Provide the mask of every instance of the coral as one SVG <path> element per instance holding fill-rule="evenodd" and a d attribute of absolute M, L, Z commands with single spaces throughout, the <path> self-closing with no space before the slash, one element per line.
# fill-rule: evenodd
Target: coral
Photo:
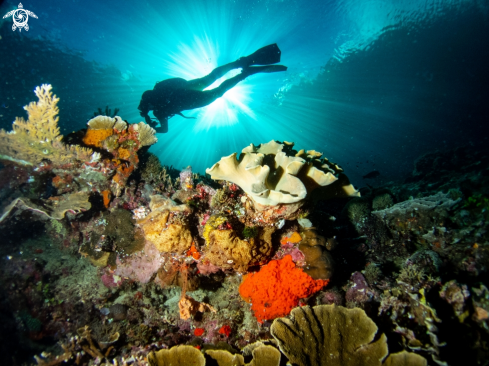
<path fill-rule="evenodd" d="M 202 302 L 197 301 L 191 297 L 186 295 L 183 295 L 178 303 L 180 315 L 180 319 L 186 320 L 189 319 L 198 312 L 205 312 L 209 311 L 214 313 L 218 312 L 210 305 Z"/>
<path fill-rule="evenodd" d="M 89 358 L 100 361 L 109 359 L 109 355 L 113 349 L 113 345 L 120 337 L 119 333 L 112 334 L 107 342 L 97 341 L 92 335 L 92 330 L 87 326 L 77 329 L 78 336 L 72 338 L 66 343 L 60 343 L 64 353 L 61 355 L 54 357 L 45 351 L 39 356 L 34 356 L 38 366 L 52 366 L 64 364 L 70 360 L 74 360 L 75 364 L 88 363 Z"/>
<path fill-rule="evenodd" d="M 288 358 L 291 363 L 302 366 L 311 365 L 339 365 L 343 366 L 380 365 L 383 358 L 387 356 L 388 351 L 385 334 L 381 336 L 377 341 L 373 342 L 377 329 L 375 323 L 360 309 L 347 309 L 341 306 L 329 305 L 320 305 L 312 308 L 307 306 L 294 309 L 291 314 L 291 318 L 283 318 L 275 319 L 270 329 L 272 335 L 278 342 L 280 349 Z"/>
<path fill-rule="evenodd" d="M 120 110 L 119 108 L 115 108 L 113 112 L 112 111 L 109 107 L 108 104 L 105 108 L 105 111 L 102 110 L 102 108 L 98 107 L 96 112 L 94 112 L 93 116 L 95 117 L 99 115 L 107 116 L 111 117 L 115 117 L 119 111 Z"/>
<path fill-rule="evenodd" d="M 372 201 L 372 209 L 373 211 L 382 210 L 390 207 L 394 205 L 394 201 L 392 195 L 386 192 L 375 196 Z"/>
<path fill-rule="evenodd" d="M 154 273 L 156 273 L 163 263 L 163 259 L 158 251 L 153 244 L 147 242 L 142 251 L 134 254 L 126 258 L 117 257 L 117 267 L 115 271 L 115 274 L 123 278 L 134 280 L 143 283 L 148 283 Z"/>
<path fill-rule="evenodd" d="M 127 150 L 137 150 L 141 147 L 145 146 L 149 146 L 157 142 L 155 135 L 156 131 L 146 124 L 142 122 L 135 124 L 128 124 L 118 116 L 113 117 L 103 116 L 97 116 L 87 122 L 88 128 L 83 138 L 83 142 L 88 145 L 106 149 L 107 151 L 112 152 L 121 147 Z M 113 136 L 116 138 L 108 138 Z"/>
<path fill-rule="evenodd" d="M 148 360 L 151 366 L 181 365 L 205 366 L 205 359 L 203 355 L 197 348 L 191 346 L 183 345 L 180 346 L 176 346 L 169 349 L 162 349 L 155 352 L 151 352 L 148 356 Z"/>
<path fill-rule="evenodd" d="M 11 202 L 4 210 L 0 218 L 0 223 L 2 222 L 12 215 L 17 210 L 29 210 L 39 215 L 43 218 L 46 217 L 59 220 L 64 218 L 66 211 L 75 214 L 81 211 L 87 210 L 91 208 L 91 204 L 88 200 L 88 194 L 84 192 L 76 192 L 78 193 L 67 194 L 46 200 L 40 200 L 36 203 L 26 198 L 18 198 Z"/>
<path fill-rule="evenodd" d="M 207 350 L 206 353 L 217 365 L 222 366 L 245 366 L 244 357 L 240 354 L 233 354 L 228 351 L 224 350 Z"/>
<path fill-rule="evenodd" d="M 259 272 L 249 274 L 245 276 L 239 290 L 241 296 L 252 303 L 251 307 L 257 320 L 261 323 L 265 320 L 270 320 L 280 316 L 285 316 L 298 304 L 300 299 L 307 298 L 328 284 L 329 280 L 314 280 L 300 269 L 296 267 L 292 260 L 291 256 L 287 255 L 283 259 L 270 261 L 269 263 L 261 268 Z"/>
<path fill-rule="evenodd" d="M 252 366 L 279 366 L 281 359 L 281 355 L 279 351 L 274 347 L 267 345 L 261 344 L 261 342 L 256 342 L 260 344 L 253 348 L 252 352 L 253 360 L 247 365 Z"/>
<path fill-rule="evenodd" d="M 144 239 L 141 230 L 135 227 L 135 222 L 130 211 L 121 208 L 117 208 L 112 210 L 108 216 L 106 216 L 106 222 L 104 234 L 118 254 L 123 255 L 128 255 L 143 249 L 144 245 Z"/>
<path fill-rule="evenodd" d="M 169 171 L 166 167 L 162 166 L 157 156 L 151 153 L 147 153 L 148 157 L 147 159 L 140 168 L 141 179 L 147 183 L 152 185 L 154 189 L 160 192 L 167 190 L 168 192 L 172 191 L 174 184 L 170 176 Z"/>
<path fill-rule="evenodd" d="M 382 366 L 427 366 L 427 360 L 423 357 L 417 354 L 411 352 L 403 351 L 395 354 L 390 354 L 383 363 Z"/>
<path fill-rule="evenodd" d="M 363 197 L 353 198 L 343 209 L 343 214 L 346 215 L 355 228 L 358 230 L 360 229 L 364 221 L 370 212 L 371 211 L 370 206 L 371 205 L 368 199 Z"/>
<path fill-rule="evenodd" d="M 460 198 L 453 200 L 449 193 L 438 192 L 437 194 L 426 197 L 413 199 L 398 203 L 389 208 L 382 210 L 375 211 L 373 214 L 385 220 L 395 219 L 399 220 L 400 217 L 407 218 L 412 217 L 412 214 L 416 212 L 419 215 L 425 212 L 431 212 L 429 217 L 436 216 L 438 220 L 443 220 L 443 218 L 448 217 L 448 211 L 456 204 L 462 200 Z"/>
<path fill-rule="evenodd" d="M 462 321 L 463 321 L 465 317 L 469 315 L 466 302 L 470 295 L 467 285 L 463 284 L 462 285 L 458 284 L 456 280 L 450 280 L 442 286 L 442 288 L 440 291 L 440 297 L 449 303 L 452 307 L 457 317 Z"/>
<path fill-rule="evenodd" d="M 88 128 L 82 140 L 86 145 L 104 149 L 112 155 L 113 159 L 107 159 L 107 161 L 113 163 L 115 170 L 115 175 L 112 177 L 113 189 L 118 197 L 128 178 L 137 167 L 139 162 L 137 152 L 141 147 L 151 145 L 157 142 L 155 135 L 155 130 L 148 125 L 142 122 L 138 124 L 128 124 L 119 117 L 98 116 L 88 121 Z"/>
<path fill-rule="evenodd" d="M 275 206 L 281 204 L 288 204 L 302 202 L 316 187 L 332 185 L 338 178 L 334 176 L 335 171 L 327 160 L 320 161 L 315 154 L 305 156 L 309 161 L 301 157 L 304 153 L 300 152 L 293 156 L 288 155 L 284 149 L 285 145 L 277 143 L 273 140 L 257 147 L 252 144 L 243 150 L 238 160 L 236 152 L 222 159 L 206 171 L 212 179 L 229 181 L 238 185 L 254 201 L 256 209 L 264 209 L 268 206 Z M 337 193 L 339 195 L 357 195 L 348 189 L 341 188 Z"/>
<path fill-rule="evenodd" d="M 180 183 L 181 189 L 186 190 L 184 191 L 190 190 L 194 188 L 193 180 L 193 176 L 191 166 L 188 166 L 188 167 L 180 172 Z"/>
<path fill-rule="evenodd" d="M 326 239 L 322 236 L 318 235 L 314 230 L 307 230 L 302 232 L 302 240 L 299 246 L 299 250 L 304 254 L 306 265 L 303 271 L 316 280 L 322 279 L 323 281 L 331 278 L 334 272 L 335 263 L 331 255 L 326 248 Z"/>
<path fill-rule="evenodd" d="M 204 257 L 212 264 L 222 269 L 233 269 L 240 272 L 246 271 L 249 266 L 261 263 L 271 256 L 272 248 L 272 242 L 271 237 L 276 228 L 273 227 L 257 228 L 258 234 L 255 238 L 251 238 L 246 240 L 240 239 L 233 230 L 214 230 L 209 233 L 209 244 Z"/>
<path fill-rule="evenodd" d="M 243 354 L 247 356 L 252 356 L 253 358 L 250 363 L 245 364 L 244 357 L 239 354 L 233 354 L 225 350 L 207 350 L 206 354 L 220 366 L 279 366 L 280 364 L 281 355 L 279 351 L 272 346 L 266 345 L 260 342 L 256 342 L 256 343 L 249 345 L 243 350 Z"/>
<path fill-rule="evenodd" d="M 348 307 L 363 307 L 365 303 L 371 301 L 376 297 L 378 297 L 378 295 L 375 291 L 370 288 L 364 276 L 359 272 L 354 272 L 351 276 L 348 284 L 348 288 L 346 292 L 345 297 Z"/>
<path fill-rule="evenodd" d="M 67 145 L 62 142 L 63 137 L 60 133 L 57 115 L 59 111 L 57 104 L 59 100 L 51 91 L 52 87 L 51 85 L 44 84 L 40 87 L 36 87 L 35 93 L 39 100 L 38 102 L 32 102 L 23 108 L 28 112 L 28 120 L 26 121 L 22 118 L 17 118 L 13 123 L 13 129 L 10 133 L 0 129 L 0 160 L 7 160 L 24 165 L 35 165 L 40 163 L 45 159 L 49 159 L 54 165 L 61 165 L 73 162 L 75 160 L 86 162 L 96 158 L 98 154 L 94 154 L 92 150 L 74 145 Z"/>

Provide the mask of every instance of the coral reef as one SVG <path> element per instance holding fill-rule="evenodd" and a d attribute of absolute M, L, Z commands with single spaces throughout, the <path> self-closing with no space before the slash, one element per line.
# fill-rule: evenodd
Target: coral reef
<path fill-rule="evenodd" d="M 192 357 L 209 364 L 276 365 L 287 361 L 300 364 L 450 364 L 459 349 L 466 349 L 467 364 L 482 364 L 489 354 L 485 346 L 489 341 L 489 293 L 486 283 L 489 255 L 487 169 L 477 162 L 438 177 L 424 165 L 441 163 L 433 156 L 421 160 L 409 182 L 362 188 L 361 198 L 340 168 L 315 151 L 293 150 L 293 143 L 270 143 L 245 148 L 238 160 L 235 154 L 223 159 L 209 170 L 217 182 L 193 172 L 189 166 L 181 171 L 164 165 L 144 148 L 155 142 L 154 130 L 142 123 L 130 125 L 120 117 L 98 116 L 88 122 L 88 128 L 62 139 L 57 128 L 57 100 L 45 86 L 38 89 L 39 102 L 28 106 L 29 121 L 16 120 L 13 133 L 0 133 L 4 141 L 0 169 L 0 224 L 2 234 L 0 277 L 2 326 L 16 338 L 18 354 L 6 358 L 28 364 L 35 353 L 40 365 L 155 365 L 167 362 L 167 358 Z M 42 159 L 37 144 L 28 154 L 18 155 L 13 146 L 37 135 L 36 122 L 47 128 L 48 152 Z M 458 150 L 455 160 L 467 155 Z M 478 162 L 489 160 L 477 154 Z M 443 193 L 430 187 L 444 187 Z M 393 353 L 387 357 L 387 343 Z"/>

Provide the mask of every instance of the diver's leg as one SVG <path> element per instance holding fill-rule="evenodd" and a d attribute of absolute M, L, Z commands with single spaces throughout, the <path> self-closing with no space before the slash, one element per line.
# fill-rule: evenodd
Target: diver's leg
<path fill-rule="evenodd" d="M 223 96 L 225 92 L 232 88 L 249 76 L 258 73 L 269 73 L 286 71 L 288 67 L 281 65 L 270 65 L 268 66 L 252 66 L 244 68 L 241 73 L 223 82 L 217 87 L 213 89 L 204 91 L 187 91 L 188 95 L 187 101 L 185 109 L 191 109 L 203 107 L 208 105 L 218 98 Z"/>
<path fill-rule="evenodd" d="M 247 66 L 239 60 L 220 66 L 216 68 L 210 73 L 202 78 L 190 80 L 187 83 L 186 88 L 188 89 L 197 90 L 201 91 L 210 85 L 230 71 L 234 69 L 241 68 Z"/>
<path fill-rule="evenodd" d="M 237 68 L 243 68 L 255 65 L 271 65 L 280 62 L 281 52 L 276 43 L 261 48 L 250 55 L 241 58 L 233 62 L 217 67 L 209 74 L 201 78 L 188 81 L 187 88 L 194 90 L 199 90 L 201 91 L 223 76 L 230 71 Z M 269 72 L 275 72 L 274 70 Z"/>

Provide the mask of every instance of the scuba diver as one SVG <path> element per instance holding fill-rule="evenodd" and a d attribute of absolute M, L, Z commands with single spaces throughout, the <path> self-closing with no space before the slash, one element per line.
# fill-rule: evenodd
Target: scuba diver
<path fill-rule="evenodd" d="M 141 116 L 145 118 L 145 121 L 159 133 L 168 133 L 168 119 L 175 115 L 179 115 L 185 118 L 196 118 L 194 117 L 185 117 L 181 112 L 185 110 L 189 110 L 206 106 L 211 103 L 248 76 L 258 73 L 269 73 L 287 71 L 287 66 L 273 64 L 280 62 L 281 52 L 276 43 L 259 49 L 249 56 L 242 57 L 235 61 L 216 68 L 209 74 L 201 78 L 190 80 L 179 78 L 171 78 L 157 83 L 153 89 L 144 92 L 138 107 Z M 216 88 L 209 90 L 203 90 L 228 72 L 241 67 L 241 73 L 224 81 Z M 158 123 L 150 118 L 148 114 L 151 110 L 161 125 L 156 128 Z"/>

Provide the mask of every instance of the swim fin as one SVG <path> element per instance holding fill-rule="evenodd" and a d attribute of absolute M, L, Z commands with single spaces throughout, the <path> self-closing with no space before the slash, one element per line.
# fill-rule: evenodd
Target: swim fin
<path fill-rule="evenodd" d="M 286 71 L 287 67 L 283 65 L 267 65 L 265 66 L 252 66 L 243 68 L 241 74 L 242 74 L 246 77 L 257 73 L 270 73 Z"/>
<path fill-rule="evenodd" d="M 274 64 L 280 62 L 281 56 L 281 52 L 276 43 L 263 47 L 259 49 L 252 54 L 241 58 L 238 61 L 242 62 L 243 67 L 254 65 L 269 65 Z"/>

